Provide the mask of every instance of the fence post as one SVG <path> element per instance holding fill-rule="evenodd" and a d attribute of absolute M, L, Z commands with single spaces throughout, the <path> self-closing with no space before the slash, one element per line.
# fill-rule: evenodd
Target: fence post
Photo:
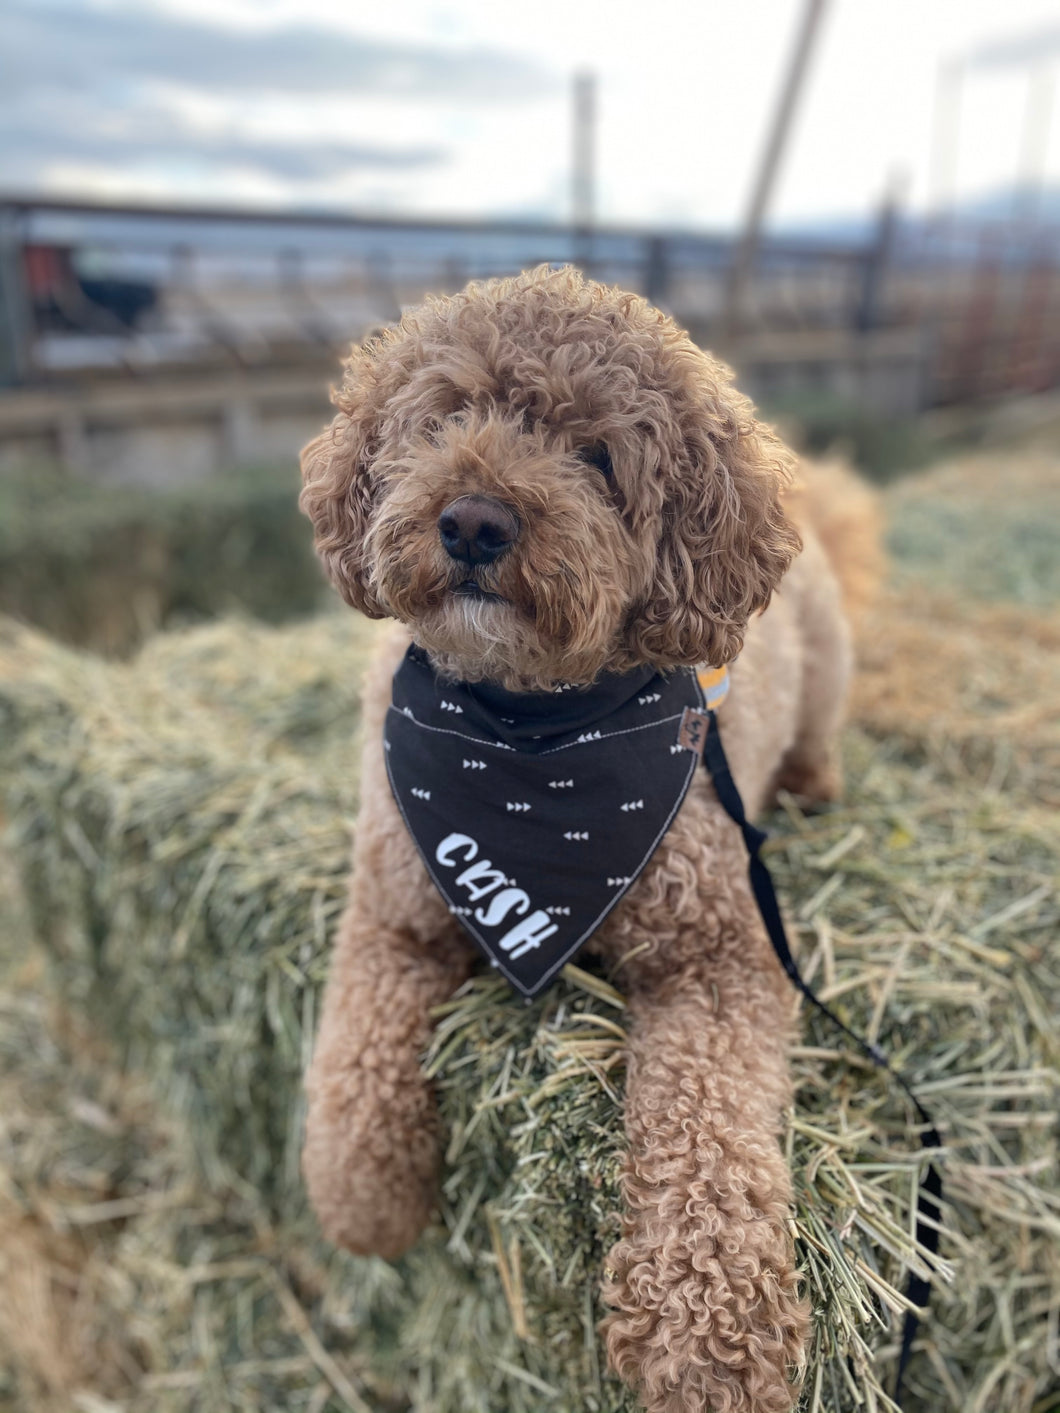
<path fill-rule="evenodd" d="M 25 275 L 21 223 L 18 210 L 15 206 L 0 206 L 0 386 L 17 386 L 25 381 L 30 367 L 32 315 Z"/>
<path fill-rule="evenodd" d="M 722 327 L 729 336 L 738 335 L 742 330 L 745 298 L 758 251 L 762 228 L 804 81 L 810 57 L 827 0 L 805 0 L 801 21 L 756 176 L 750 203 L 739 241 L 736 245 L 728 274 Z"/>
<path fill-rule="evenodd" d="M 877 327 L 882 321 L 884 284 L 893 257 L 898 223 L 898 199 L 895 191 L 888 191 L 879 212 L 875 238 L 865 257 L 860 297 L 855 317 L 855 326 L 858 332 L 866 333 Z"/>
<path fill-rule="evenodd" d="M 660 304 L 665 301 L 669 292 L 669 256 L 665 237 L 657 235 L 648 238 L 645 244 L 644 277 L 644 294 L 651 304 Z"/>
<path fill-rule="evenodd" d="M 571 200 L 571 216 L 574 263 L 586 273 L 591 273 L 594 253 L 595 198 L 596 76 L 592 71 L 582 71 L 574 74 L 573 85 Z"/>

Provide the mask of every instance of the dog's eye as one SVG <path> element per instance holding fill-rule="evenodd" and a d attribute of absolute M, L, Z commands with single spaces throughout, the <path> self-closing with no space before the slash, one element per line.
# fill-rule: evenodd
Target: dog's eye
<path fill-rule="evenodd" d="M 598 470 L 608 482 L 612 481 L 614 473 L 611 457 L 606 444 L 599 442 L 580 449 L 577 454 L 582 461 Z"/>

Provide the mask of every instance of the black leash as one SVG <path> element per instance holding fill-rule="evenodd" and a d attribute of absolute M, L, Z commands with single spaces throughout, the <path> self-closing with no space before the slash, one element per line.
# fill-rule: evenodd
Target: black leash
<path fill-rule="evenodd" d="M 771 943 L 784 970 L 795 987 L 875 1064 L 893 1078 L 909 1098 L 922 1125 L 921 1144 L 925 1150 L 941 1148 L 941 1140 L 934 1123 L 903 1076 L 893 1068 L 879 1048 L 860 1037 L 818 998 L 810 986 L 804 981 L 790 949 L 771 876 L 759 853 L 768 836 L 748 821 L 723 748 L 715 712 L 707 710 L 707 729 L 702 744 L 703 759 L 722 807 L 741 830 L 749 856 L 749 876 L 753 893 Z M 937 1256 L 942 1188 L 941 1174 L 933 1161 L 919 1181 L 916 1240 L 931 1256 Z M 920 1317 L 913 1311 L 905 1313 L 894 1395 L 895 1404 L 900 1404 L 903 1383 Z M 926 1307 L 931 1293 L 928 1279 L 911 1272 L 907 1287 L 908 1300 L 917 1307 Z M 694 738 L 701 733 L 693 731 L 689 734 Z"/>

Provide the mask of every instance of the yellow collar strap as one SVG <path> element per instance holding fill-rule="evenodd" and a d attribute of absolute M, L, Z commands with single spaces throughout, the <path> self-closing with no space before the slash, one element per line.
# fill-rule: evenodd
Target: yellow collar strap
<path fill-rule="evenodd" d="M 728 693 L 730 684 L 728 665 L 716 668 L 705 667 L 697 671 L 697 680 L 704 693 L 707 710 L 715 710 L 721 705 Z"/>

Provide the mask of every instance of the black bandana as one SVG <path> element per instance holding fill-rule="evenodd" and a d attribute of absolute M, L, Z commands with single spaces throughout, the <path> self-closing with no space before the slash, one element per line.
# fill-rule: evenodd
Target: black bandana
<path fill-rule="evenodd" d="M 704 695 L 691 669 L 660 676 L 651 669 L 603 676 L 589 688 L 560 687 L 549 693 L 512 694 L 489 684 L 448 683 L 438 678 L 423 651 L 412 647 L 396 673 L 383 737 L 392 792 L 434 884 L 474 940 L 519 992 L 529 998 L 540 992 L 596 929 L 644 869 L 672 821 L 690 786 L 700 756 L 677 742 L 683 711 L 704 707 Z"/>

